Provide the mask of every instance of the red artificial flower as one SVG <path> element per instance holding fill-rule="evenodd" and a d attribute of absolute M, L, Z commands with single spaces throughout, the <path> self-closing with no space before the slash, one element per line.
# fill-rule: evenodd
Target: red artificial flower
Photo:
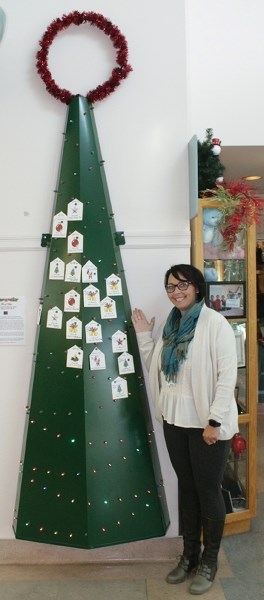
<path fill-rule="evenodd" d="M 224 243 L 231 252 L 234 248 L 237 239 L 237 235 L 241 232 L 248 229 L 253 223 L 260 223 L 261 212 L 264 208 L 264 199 L 257 196 L 255 187 L 249 186 L 242 180 L 236 181 L 227 181 L 213 189 L 207 189 L 205 195 L 206 198 L 210 197 L 213 200 L 219 200 L 222 204 L 218 207 L 222 214 L 222 218 L 219 225 L 219 229 L 223 237 Z"/>

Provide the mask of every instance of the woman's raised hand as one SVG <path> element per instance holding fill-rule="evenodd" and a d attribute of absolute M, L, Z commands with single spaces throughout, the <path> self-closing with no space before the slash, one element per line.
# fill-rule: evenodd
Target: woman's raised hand
<path fill-rule="evenodd" d="M 148 331 L 152 331 L 155 323 L 155 317 L 153 317 L 149 322 L 147 319 L 143 311 L 137 308 L 135 308 L 132 313 L 132 321 L 134 328 L 137 334 L 138 333 Z"/>

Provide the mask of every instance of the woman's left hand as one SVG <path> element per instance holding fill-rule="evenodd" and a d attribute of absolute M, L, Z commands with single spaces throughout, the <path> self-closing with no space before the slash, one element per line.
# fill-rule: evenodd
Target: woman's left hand
<path fill-rule="evenodd" d="M 136 333 L 139 333 L 153 330 L 155 322 L 155 317 L 152 317 L 150 321 L 149 322 L 144 313 L 141 309 L 135 308 L 132 313 L 132 322 L 135 329 Z"/>
<path fill-rule="evenodd" d="M 214 444 L 218 441 L 220 432 L 220 427 L 213 427 L 208 424 L 205 428 L 203 432 L 203 438 L 206 444 L 210 445 Z"/>

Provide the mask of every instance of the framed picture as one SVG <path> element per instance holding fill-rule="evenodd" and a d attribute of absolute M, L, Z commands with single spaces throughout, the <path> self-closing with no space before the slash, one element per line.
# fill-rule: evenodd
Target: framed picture
<path fill-rule="evenodd" d="M 246 316 L 245 295 L 245 283 L 240 281 L 234 282 L 208 282 L 207 287 L 207 302 L 209 306 L 227 318 L 233 319 L 236 318 L 242 318 Z"/>

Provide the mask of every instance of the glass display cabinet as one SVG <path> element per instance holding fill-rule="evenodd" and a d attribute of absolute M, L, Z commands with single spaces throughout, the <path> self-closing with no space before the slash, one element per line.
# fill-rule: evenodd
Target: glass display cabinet
<path fill-rule="evenodd" d="M 203 211 L 221 206 L 219 202 L 203 198 L 198 201 L 197 215 L 191 219 L 191 262 L 204 273 L 207 284 L 207 299 L 212 308 L 221 312 L 229 321 L 235 332 L 238 364 L 237 383 L 235 391 L 239 418 L 239 433 L 233 439 L 222 487 L 227 512 L 225 530 L 226 535 L 248 531 L 250 527 L 251 519 L 256 515 L 256 484 L 257 388 L 258 372 L 257 339 L 256 288 L 256 234 L 254 225 L 236 242 L 232 252 L 225 249 L 222 242 L 218 240 L 213 241 L 210 236 L 205 235 L 204 223 L 206 215 Z"/>

